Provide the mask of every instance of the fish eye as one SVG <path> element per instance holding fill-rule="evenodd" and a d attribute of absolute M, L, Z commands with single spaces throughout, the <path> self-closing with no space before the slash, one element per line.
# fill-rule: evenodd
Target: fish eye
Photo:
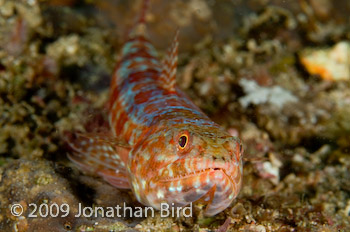
<path fill-rule="evenodd" d="M 184 149 L 188 143 L 188 135 L 184 134 L 180 136 L 178 142 L 179 145 L 181 149 Z"/>

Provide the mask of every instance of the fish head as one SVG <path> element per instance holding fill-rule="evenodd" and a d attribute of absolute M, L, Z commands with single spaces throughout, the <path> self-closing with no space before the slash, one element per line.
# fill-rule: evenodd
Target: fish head
<path fill-rule="evenodd" d="M 216 214 L 227 208 L 238 194 L 241 188 L 243 171 L 242 158 L 243 149 L 239 139 L 230 135 L 216 124 L 208 126 L 184 125 L 163 129 L 150 135 L 144 142 L 144 150 L 140 147 L 135 157 L 139 162 L 139 168 L 133 170 L 135 182 L 142 183 L 137 187 L 140 195 L 140 201 L 159 209 L 161 203 L 173 204 L 175 206 L 182 207 L 194 202 L 199 202 L 206 205 L 205 215 L 211 216 Z M 148 162 L 141 162 L 146 158 Z M 144 191 L 142 195 L 140 189 Z"/>

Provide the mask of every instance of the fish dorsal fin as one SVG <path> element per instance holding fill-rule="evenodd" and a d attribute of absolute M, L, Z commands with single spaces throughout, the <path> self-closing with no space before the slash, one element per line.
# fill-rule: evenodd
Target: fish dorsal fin
<path fill-rule="evenodd" d="M 175 92 L 176 78 L 177 65 L 178 57 L 178 38 L 179 30 L 177 30 L 174 37 L 171 47 L 170 47 L 166 56 L 163 61 L 162 70 L 161 74 L 159 78 L 160 83 L 163 88 L 171 92 Z"/>
<path fill-rule="evenodd" d="M 146 14 L 147 10 L 148 12 L 149 4 L 149 0 L 142 0 L 142 4 L 140 12 L 138 17 L 134 25 L 131 29 L 128 34 L 128 38 L 134 38 L 140 36 L 141 36 L 145 37 L 146 31 L 146 19 L 145 21 Z"/>

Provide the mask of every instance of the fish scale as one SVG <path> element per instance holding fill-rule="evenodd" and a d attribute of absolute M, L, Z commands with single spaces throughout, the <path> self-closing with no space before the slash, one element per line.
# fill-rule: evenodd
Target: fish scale
<path fill-rule="evenodd" d="M 161 203 L 175 204 L 177 206 L 184 206 L 194 202 L 200 202 L 207 205 L 204 214 L 210 216 L 217 214 L 229 206 L 241 189 L 243 168 L 242 161 L 242 147 L 239 139 L 232 136 L 217 124 L 209 119 L 176 85 L 176 75 L 178 44 L 178 30 L 175 34 L 174 40 L 163 61 L 158 59 L 156 50 L 146 37 L 145 32 L 145 13 L 149 2 L 145 0 L 138 21 L 130 33 L 127 41 L 122 48 L 118 62 L 114 71 L 110 88 L 109 109 L 107 133 L 78 133 L 69 143 L 74 152 L 68 155 L 69 159 L 78 165 L 81 169 L 95 173 L 117 188 L 130 188 L 141 203 L 160 209 Z"/>

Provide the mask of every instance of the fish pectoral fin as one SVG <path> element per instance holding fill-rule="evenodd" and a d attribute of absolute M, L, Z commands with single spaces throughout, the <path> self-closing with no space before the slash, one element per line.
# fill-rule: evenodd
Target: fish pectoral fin
<path fill-rule="evenodd" d="M 162 87 L 170 92 L 175 92 L 176 80 L 177 63 L 178 59 L 178 38 L 179 30 L 177 30 L 174 37 L 172 44 L 163 62 L 161 75 L 159 77 L 160 84 Z"/>
<path fill-rule="evenodd" d="M 125 166 L 127 162 L 130 147 L 123 143 L 113 140 L 114 137 L 108 136 L 104 133 L 76 133 L 74 137 L 67 141 L 70 147 L 74 151 L 67 155 L 69 159 L 79 167 L 83 171 L 99 175 L 108 182 L 113 185 L 120 188 L 128 188 L 129 186 L 126 167 Z"/>
<path fill-rule="evenodd" d="M 121 172 L 118 170 L 115 171 L 111 170 L 100 170 L 102 171 L 98 171 L 98 175 L 99 175 L 106 181 L 112 185 L 118 188 L 123 189 L 129 189 L 131 188 L 129 180 L 126 173 Z"/>

